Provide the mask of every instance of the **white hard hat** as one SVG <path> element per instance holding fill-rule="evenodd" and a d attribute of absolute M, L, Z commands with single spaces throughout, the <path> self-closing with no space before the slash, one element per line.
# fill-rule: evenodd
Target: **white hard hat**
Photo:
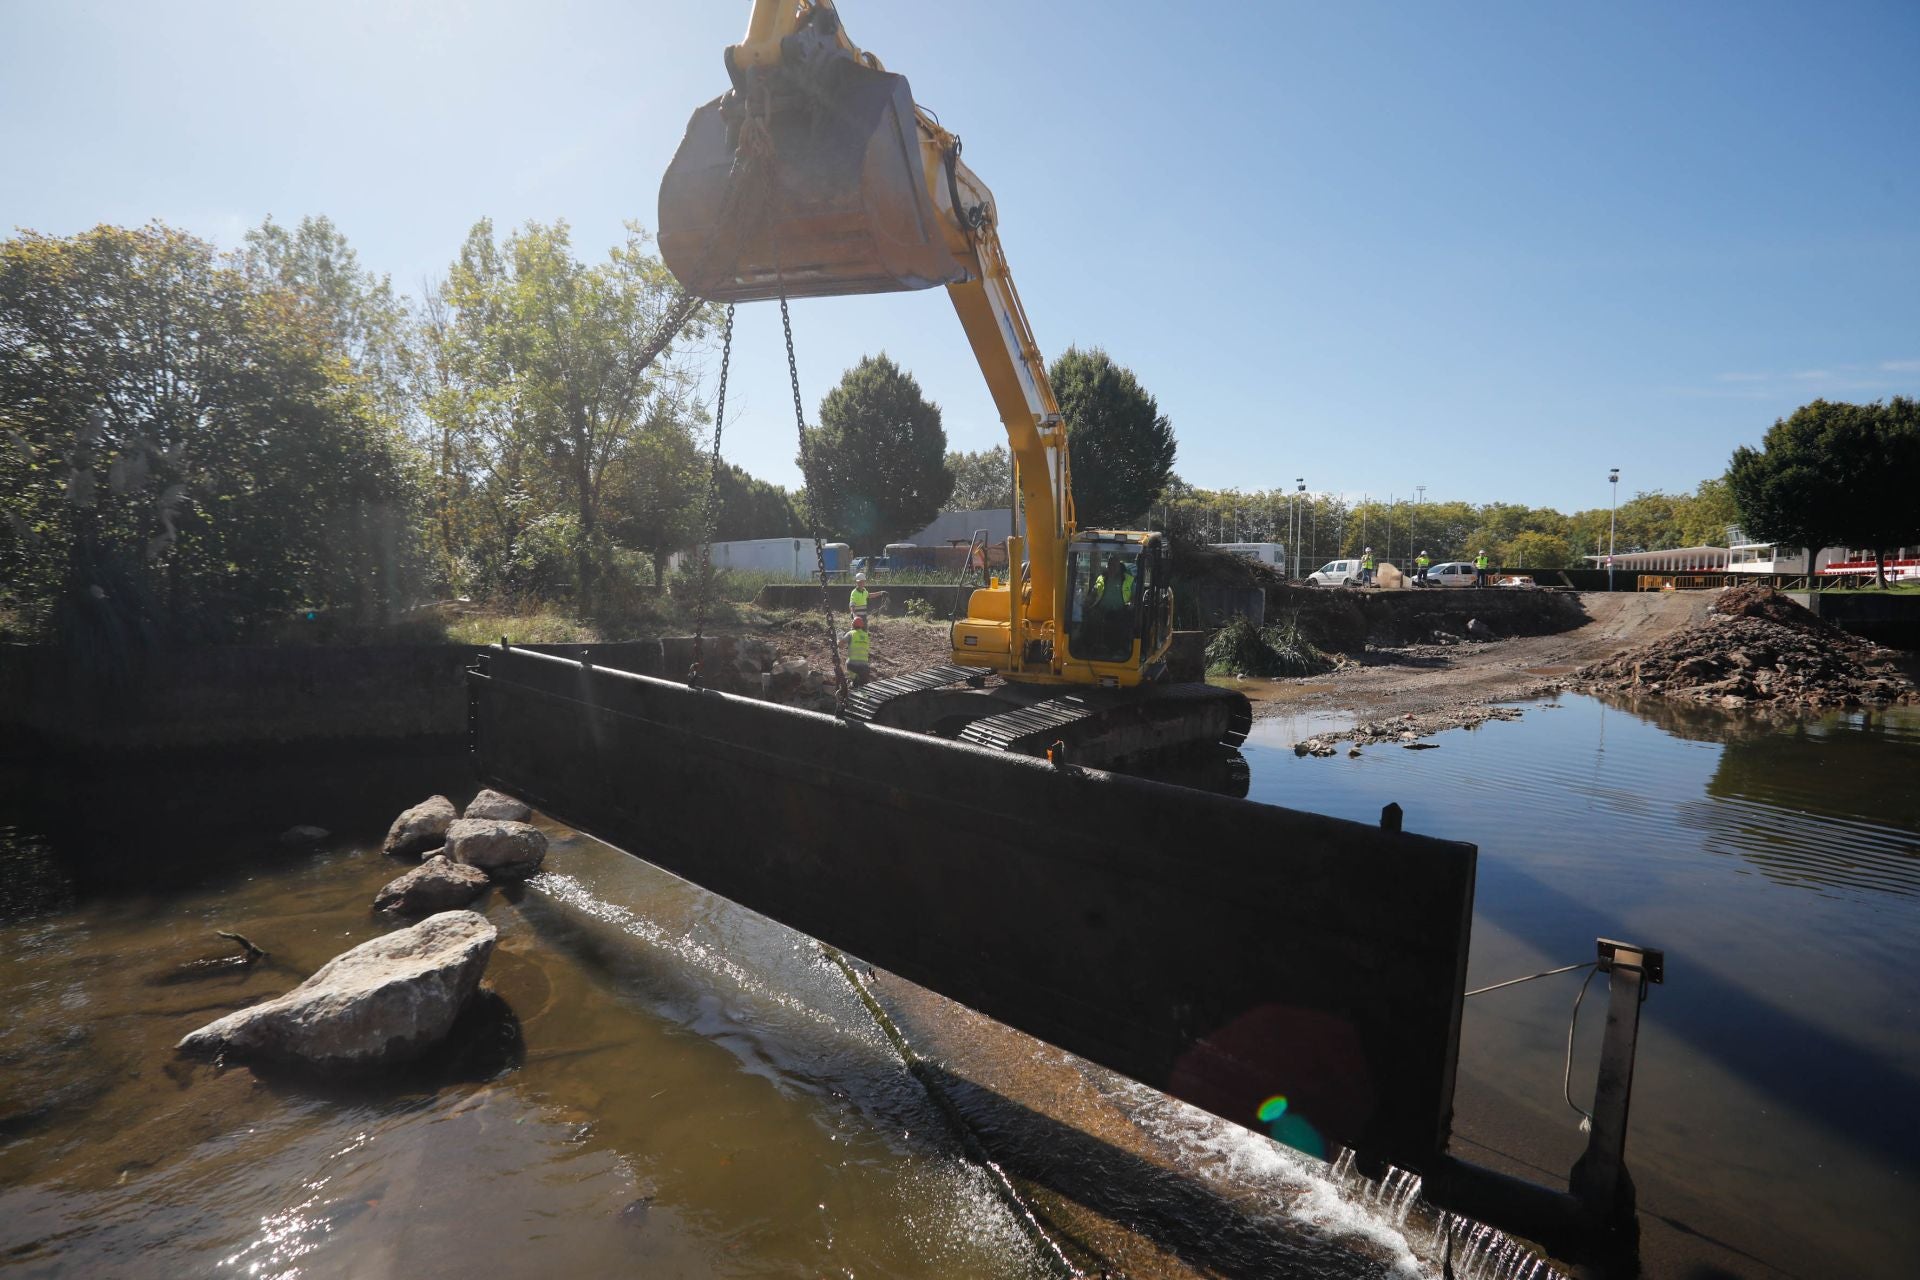
<path fill-rule="evenodd" d="M 855 574 L 855 582 L 862 582 L 866 581 L 866 575 L 863 571 Z"/>

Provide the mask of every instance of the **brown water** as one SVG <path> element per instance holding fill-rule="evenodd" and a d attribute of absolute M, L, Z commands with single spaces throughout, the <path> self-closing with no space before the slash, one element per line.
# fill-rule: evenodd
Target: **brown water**
<path fill-rule="evenodd" d="M 367 904 L 399 866 L 375 851 L 391 814 L 437 789 L 464 799 L 463 761 L 391 757 L 169 771 L 0 773 L 0 934 L 0 1270 L 23 1275 L 415 1276 L 464 1274 L 958 1276 L 1437 1275 L 1432 1224 L 1409 1177 L 1372 1187 L 1026 1039 L 894 979 L 839 969 L 812 942 L 560 827 L 545 874 L 478 904 L 502 930 L 485 1004 L 432 1063 L 377 1085 L 299 1080 L 176 1061 L 173 1040 L 227 1010 L 285 989 L 332 955 L 389 927 Z M 1522 721 L 1436 736 L 1442 750 L 1296 759 L 1282 720 L 1262 720 L 1246 750 L 1256 798 L 1368 820 L 1395 800 L 1411 829 L 1478 841 L 1481 859 L 1470 981 L 1478 984 L 1585 957 L 1596 934 L 1667 947 L 1669 980 L 1647 1003 L 1630 1147 L 1653 1275 L 1910 1275 L 1920 1236 L 1912 1178 L 1920 1144 L 1920 787 L 1920 716 L 1911 712 L 1774 727 L 1566 700 L 1529 706 Z M 1545 1181 L 1562 1176 L 1582 1140 L 1558 1092 L 1573 976 L 1469 1000 L 1462 1051 L 1456 1151 Z M 1534 1276 L 1539 1264 L 1498 1239 L 1478 1238 L 1462 1277 Z M 1590 1094 L 1601 1002 L 1589 1000 L 1576 1059 L 1575 1098 Z M 322 851 L 287 851 L 270 835 L 297 821 L 340 832 Z M 240 970 L 214 929 L 240 931 L 273 954 L 267 965 Z M 861 989 L 927 1061 L 909 1070 Z"/>
<path fill-rule="evenodd" d="M 1388 1218 L 1345 1200 L 1322 1166 L 1106 1075 L 883 976 L 872 989 L 922 1045 L 940 1047 L 942 1078 L 912 1073 L 846 974 L 808 940 L 559 826 L 546 874 L 478 903 L 502 934 L 486 980 L 494 996 L 457 1031 L 450 1049 L 398 1079 L 358 1084 L 253 1074 L 175 1059 L 174 1040 L 227 1010 L 284 990 L 333 955 L 392 926 L 368 910 L 374 891 L 402 868 L 376 851 L 387 817 L 405 802 L 458 786 L 462 763 L 390 759 L 266 771 L 247 765 L 157 777 L 12 774 L 19 824 L 4 833 L 11 921 L 0 925 L 0 986 L 10 997 L 0 1041 L 0 1268 L 23 1275 L 405 1276 L 475 1274 L 1014 1277 L 1089 1274 L 1116 1257 L 1135 1275 L 1300 1273 L 1363 1276 L 1416 1273 L 1417 1263 Z M 267 833 L 300 820 L 342 833 L 320 852 L 284 850 Z M 1111 1160 L 1090 1185 L 1027 1173 L 1070 1149 L 1083 1161 Z M 216 929 L 238 931 L 271 954 L 251 970 L 233 963 Z M 1156 1135 L 1137 1155 L 1085 1136 L 1145 1126 Z M 990 1130 L 1006 1175 L 977 1143 Z M 1016 1102 L 1006 1080 L 1038 1082 Z"/>

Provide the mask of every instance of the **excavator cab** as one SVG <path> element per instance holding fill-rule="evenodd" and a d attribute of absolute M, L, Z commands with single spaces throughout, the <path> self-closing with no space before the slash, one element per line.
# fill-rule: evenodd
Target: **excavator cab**
<path fill-rule="evenodd" d="M 763 19 L 759 8 L 746 40 L 726 52 L 733 90 L 697 109 L 659 189 L 659 243 L 664 260 L 686 290 L 705 299 L 729 301 L 922 289 L 959 281 L 969 274 L 947 243 L 938 209 L 953 206 L 952 163 L 921 128 L 907 80 L 849 44 L 830 5 L 815 3 Z M 790 22 L 789 34 L 770 25 Z"/>
<path fill-rule="evenodd" d="M 1070 661 L 1122 665 L 1137 678 L 1141 667 L 1161 657 L 1169 636 L 1168 598 L 1162 541 L 1154 535 L 1090 531 L 1075 537 L 1069 545 L 1067 563 L 1067 650 Z"/>

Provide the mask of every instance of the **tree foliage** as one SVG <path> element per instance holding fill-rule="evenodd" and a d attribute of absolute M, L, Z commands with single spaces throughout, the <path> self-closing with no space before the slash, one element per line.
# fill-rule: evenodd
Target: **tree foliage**
<path fill-rule="evenodd" d="M 1068 427 L 1072 486 L 1077 520 L 1081 527 L 1130 525 L 1158 501 L 1172 476 L 1177 444 L 1170 422 L 1130 369 L 1115 364 L 1103 349 L 1070 347 L 1049 369 L 1049 379 Z"/>
<path fill-rule="evenodd" d="M 406 593 L 411 562 L 413 499 L 407 451 L 354 376 L 338 335 L 277 277 L 250 273 L 200 240 L 157 224 L 136 230 L 104 226 L 64 240 L 28 232 L 0 244 L 0 506 L 0 579 L 33 619 L 100 657 L 131 655 L 143 643 L 165 635 L 231 636 L 276 611 L 344 607 L 362 618 L 378 617 Z"/>
<path fill-rule="evenodd" d="M 737 465 L 723 462 L 718 482 L 718 512 L 713 536 L 716 541 L 800 536 L 809 533 L 805 523 L 796 510 L 792 496 L 782 487 L 754 477 Z"/>
<path fill-rule="evenodd" d="M 491 595 L 542 595 L 569 590 L 582 610 L 593 610 L 596 583 L 619 539 L 656 555 L 689 540 L 690 471 L 697 414 L 691 377 L 671 360 L 672 346 L 651 366 L 639 362 L 676 287 L 638 228 L 597 267 L 576 260 L 566 225 L 529 223 L 500 242 L 486 219 L 475 225 L 424 319 L 427 437 L 435 464 L 431 514 L 448 578 L 457 586 Z M 698 336 L 698 319 L 681 338 Z"/>
<path fill-rule="evenodd" d="M 1920 411 L 1912 399 L 1896 397 L 1889 402 L 1864 405 L 1816 400 L 1775 423 L 1758 450 L 1743 446 L 1734 452 L 1728 479 L 1746 533 L 1756 538 L 1809 549 L 1835 545 L 1874 550 L 1883 586 L 1885 551 L 1920 541 L 1920 504 L 1913 499 L 1920 482 Z"/>
<path fill-rule="evenodd" d="M 800 465 L 806 480 L 806 497 L 823 532 L 838 532 L 859 549 L 872 550 L 930 522 L 943 508 L 954 488 L 954 477 L 945 464 L 946 439 L 938 406 L 926 400 L 916 380 L 883 353 L 862 358 L 820 402 L 819 425 L 807 428 Z"/>
<path fill-rule="evenodd" d="M 1006 445 L 996 445 L 989 449 L 975 452 L 951 452 L 946 455 L 945 464 L 955 477 L 954 491 L 947 502 L 950 510 L 1006 509 L 1012 501 L 1012 464 L 1010 451 Z"/>

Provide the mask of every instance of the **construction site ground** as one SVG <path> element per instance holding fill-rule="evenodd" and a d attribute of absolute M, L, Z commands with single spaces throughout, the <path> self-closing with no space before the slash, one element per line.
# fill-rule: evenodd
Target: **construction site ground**
<path fill-rule="evenodd" d="M 1253 700 L 1256 720 L 1286 716 L 1301 724 L 1300 736 L 1329 741 L 1368 736 L 1367 725 L 1384 725 L 1420 736 L 1487 720 L 1489 707 L 1557 691 L 1578 668 L 1667 635 L 1705 617 L 1714 592 L 1584 593 L 1578 599 L 1588 622 L 1563 632 L 1503 639 L 1370 648 L 1336 670 L 1319 676 L 1233 682 Z"/>

